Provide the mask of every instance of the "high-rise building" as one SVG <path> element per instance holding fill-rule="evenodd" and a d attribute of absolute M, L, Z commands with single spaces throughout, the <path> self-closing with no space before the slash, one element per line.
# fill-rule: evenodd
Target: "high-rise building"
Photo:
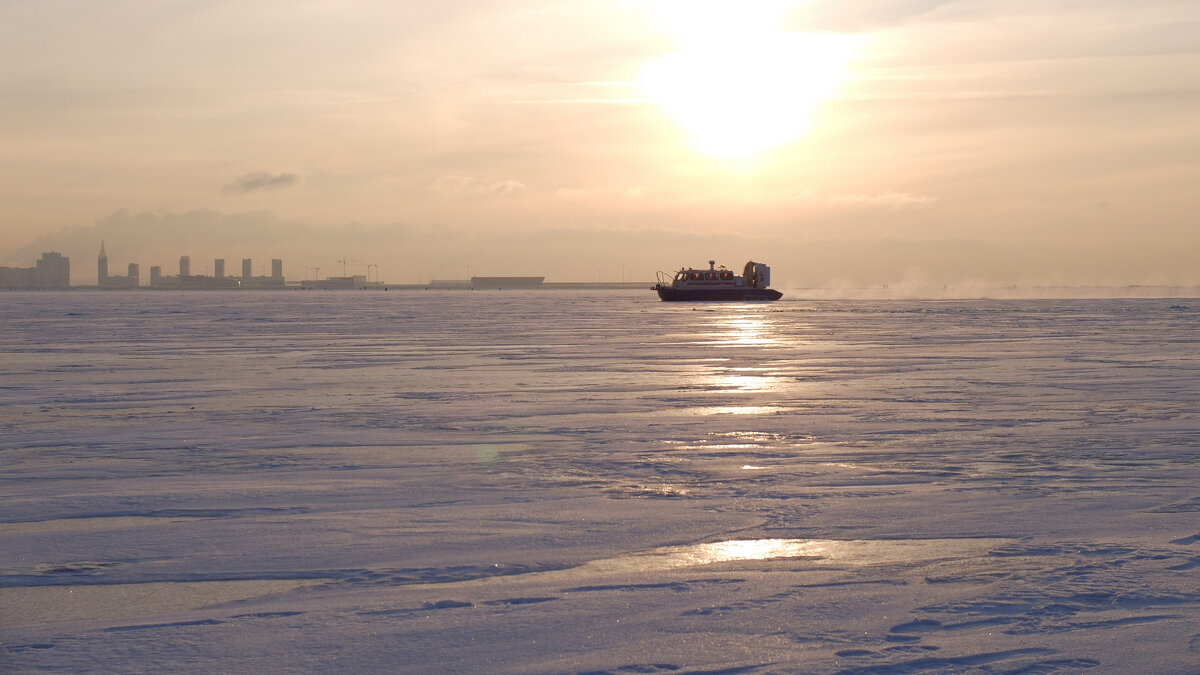
<path fill-rule="evenodd" d="M 70 288 L 70 266 L 69 259 L 56 252 L 45 252 L 37 262 L 34 274 L 34 284 L 41 288 Z"/>
<path fill-rule="evenodd" d="M 180 257 L 179 268 L 179 277 L 184 277 L 191 276 L 190 265 L 190 256 L 185 255 Z"/>
<path fill-rule="evenodd" d="M 281 259 L 272 259 L 272 272 L 271 276 L 275 279 L 283 279 L 283 263 Z"/>
<path fill-rule="evenodd" d="M 128 285 L 132 287 L 138 287 L 140 284 L 140 268 L 138 263 L 130 263 L 128 267 Z"/>
<path fill-rule="evenodd" d="M 248 280 L 252 278 L 252 258 L 246 258 L 242 260 L 242 277 L 244 280 Z"/>
<path fill-rule="evenodd" d="M 224 278 L 225 274 L 225 259 L 214 259 L 214 278 L 219 279 Z"/>
<path fill-rule="evenodd" d="M 160 285 L 162 280 L 161 267 L 159 266 L 152 266 L 150 269 L 150 284 L 152 287 L 156 287 Z"/>
<path fill-rule="evenodd" d="M 105 287 L 108 277 L 108 261 L 105 249 L 104 241 L 103 240 L 98 258 L 97 285 L 101 287 Z"/>

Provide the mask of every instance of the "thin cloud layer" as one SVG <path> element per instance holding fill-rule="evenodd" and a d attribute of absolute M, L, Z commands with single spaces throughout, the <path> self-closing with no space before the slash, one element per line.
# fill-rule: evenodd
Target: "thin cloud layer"
<path fill-rule="evenodd" d="M 271 191 L 286 188 L 297 184 L 299 178 L 296 174 L 290 173 L 273 174 L 265 172 L 254 172 L 240 176 L 230 183 L 224 186 L 221 190 L 226 194 L 244 194 L 257 191 Z"/>

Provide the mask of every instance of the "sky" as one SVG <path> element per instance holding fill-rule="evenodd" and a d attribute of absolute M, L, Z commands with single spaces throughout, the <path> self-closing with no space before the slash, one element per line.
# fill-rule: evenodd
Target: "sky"
<path fill-rule="evenodd" d="M 857 2 L 758 0 L 466 0 L 438 3 L 403 0 L 0 0 L 0 265 L 31 266 L 43 250 L 68 254 L 76 283 L 95 282 L 95 257 L 103 240 L 114 272 L 131 262 L 176 273 L 180 254 L 191 256 L 193 272 L 206 273 L 216 257 L 236 271 L 247 256 L 261 269 L 280 256 L 289 280 L 367 271 L 393 284 L 497 274 L 544 275 L 551 281 L 636 281 L 712 259 L 737 269 L 749 258 L 770 264 L 775 286 L 1200 284 L 1200 4 L 1190 0 L 863 0 Z"/>

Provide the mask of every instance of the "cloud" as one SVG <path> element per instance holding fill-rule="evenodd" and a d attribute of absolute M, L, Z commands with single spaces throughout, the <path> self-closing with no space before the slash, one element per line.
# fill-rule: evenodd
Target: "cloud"
<path fill-rule="evenodd" d="M 817 0 L 804 4 L 791 12 L 787 22 L 788 26 L 794 30 L 848 32 L 858 32 L 907 23 L 924 18 L 948 6 L 963 5 L 952 0 L 863 0 L 853 3 L 849 3 L 832 0 Z"/>
<path fill-rule="evenodd" d="M 223 192 L 227 194 L 245 194 L 256 191 L 265 190 L 276 190 L 292 186 L 298 182 L 299 178 L 296 174 L 290 173 L 273 174 L 265 172 L 253 172 L 241 176 L 222 188 Z"/>
<path fill-rule="evenodd" d="M 441 196 L 515 196 L 526 191 L 526 187 L 522 182 L 512 179 L 489 181 L 469 176 L 441 176 L 435 180 L 430 187 L 430 191 L 435 194 Z"/>
<path fill-rule="evenodd" d="M 876 206 L 897 209 L 910 208 L 929 204 L 936 201 L 932 196 L 894 192 L 889 192 L 877 194 L 842 194 L 830 196 L 827 201 L 831 204 L 836 205 L 865 206 Z"/>
<path fill-rule="evenodd" d="M 605 188 L 595 187 L 573 188 L 560 188 L 553 192 L 553 198 L 560 200 L 580 200 L 601 198 L 606 199 L 626 199 L 631 200 L 644 198 L 645 190 L 641 187 L 636 187 L 624 188 Z"/>
<path fill-rule="evenodd" d="M 931 205 L 938 201 L 936 197 L 928 195 L 904 192 L 888 191 L 877 193 L 843 193 L 826 195 L 806 189 L 798 189 L 786 194 L 785 198 L 793 203 L 824 204 L 834 207 L 882 208 L 896 210 L 901 210 Z"/>
<path fill-rule="evenodd" d="M 593 198 L 601 195 L 602 191 L 598 188 L 560 188 L 554 192 L 554 197 L 558 199 L 582 199 Z"/>

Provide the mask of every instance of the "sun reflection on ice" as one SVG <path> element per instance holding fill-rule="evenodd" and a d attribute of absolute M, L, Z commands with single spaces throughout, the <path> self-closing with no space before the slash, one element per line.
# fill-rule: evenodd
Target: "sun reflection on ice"
<path fill-rule="evenodd" d="M 740 308 L 729 314 L 723 313 L 717 317 L 712 328 L 713 339 L 709 344 L 722 348 L 739 347 L 763 347 L 774 346 L 780 343 L 776 335 L 777 328 L 768 315 L 755 313 L 751 314 L 747 308 Z M 780 379 L 769 367 L 750 367 L 739 367 L 716 370 L 710 375 L 709 384 L 716 389 L 729 389 L 746 392 L 769 392 L 779 387 Z"/>
<path fill-rule="evenodd" d="M 682 553 L 678 558 L 682 564 L 710 564 L 720 562 L 740 560 L 760 560 L 778 558 L 815 557 L 821 556 L 827 548 L 819 542 L 812 541 L 777 539 L 757 539 L 755 540 L 731 540 L 698 545 Z"/>
<path fill-rule="evenodd" d="M 725 374 L 716 376 L 715 383 L 718 387 L 743 391 L 766 391 L 774 388 L 776 378 L 771 376 L 747 374 L 741 374 L 750 369 L 736 369 L 734 374 Z"/>
<path fill-rule="evenodd" d="M 748 346 L 775 345 L 779 341 L 773 336 L 775 326 L 762 315 L 742 316 L 724 317 L 718 327 L 720 330 L 716 344 L 723 346 Z"/>
<path fill-rule="evenodd" d="M 692 545 L 666 547 L 588 563 L 584 567 L 596 571 L 652 571 L 713 564 L 722 562 L 805 557 L 824 558 L 825 548 L 821 542 L 815 541 L 776 539 L 758 539 L 754 540 L 732 540 Z"/>
<path fill-rule="evenodd" d="M 692 414 L 700 416 L 723 415 L 762 415 L 780 412 L 782 408 L 775 406 L 763 406 L 746 405 L 742 406 L 715 406 L 697 407 L 690 410 Z"/>
<path fill-rule="evenodd" d="M 769 539 L 730 540 L 690 545 L 669 546 L 586 563 L 579 570 L 597 573 L 658 571 L 728 562 L 783 559 L 805 559 L 815 564 L 841 564 L 862 565 L 923 562 L 947 558 L 979 557 L 1008 540 L 1003 538 L 980 537 L 951 539 L 875 540 L 835 540 Z"/>
<path fill-rule="evenodd" d="M 990 552 L 1014 540 L 1002 537 L 973 537 L 951 539 L 841 540 L 819 539 L 747 539 L 662 547 L 593 560 L 576 567 L 430 585 L 458 586 L 479 584 L 494 586 L 521 583 L 521 579 L 538 578 L 545 582 L 574 583 L 609 575 L 650 574 L 703 566 L 744 561 L 793 560 L 805 566 L 858 566 L 904 564 L 914 565 L 939 564 L 955 561 L 961 564 L 969 560 L 987 561 Z"/>

